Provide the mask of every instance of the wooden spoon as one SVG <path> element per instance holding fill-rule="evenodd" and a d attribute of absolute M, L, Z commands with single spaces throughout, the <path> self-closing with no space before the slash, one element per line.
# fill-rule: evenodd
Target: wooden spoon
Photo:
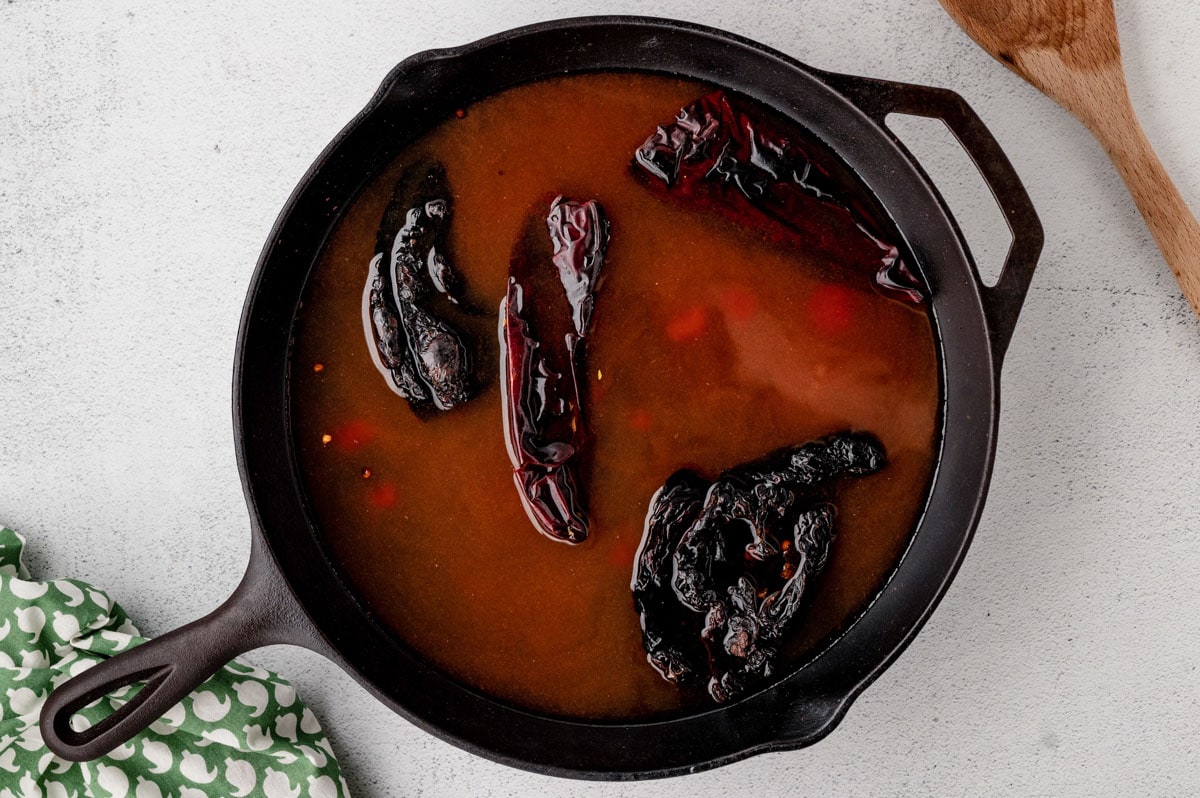
<path fill-rule="evenodd" d="M 1193 309 L 1200 315 L 1200 226 L 1166 172 L 1140 126 L 1129 99 L 1122 64 L 1112 0 L 938 0 L 952 17 L 981 47 L 1081 120 L 1103 145 L 1126 184 L 1166 260 Z"/>

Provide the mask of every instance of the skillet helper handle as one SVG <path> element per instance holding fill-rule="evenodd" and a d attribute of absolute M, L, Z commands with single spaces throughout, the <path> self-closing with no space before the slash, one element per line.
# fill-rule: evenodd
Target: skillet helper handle
<path fill-rule="evenodd" d="M 856 106 L 882 127 L 886 128 L 886 118 L 891 112 L 939 119 L 946 125 L 981 173 L 1005 219 L 1013 239 L 998 280 L 994 286 L 985 286 L 976 269 L 972 270 L 987 320 L 992 352 L 998 370 L 1009 343 L 1043 246 L 1044 234 L 1030 198 L 1005 153 L 979 117 L 961 96 L 951 90 L 825 72 L 823 77 Z M 889 134 L 903 147 L 903 143 L 889 130 Z"/>
<path fill-rule="evenodd" d="M 251 649 L 277 643 L 291 643 L 315 647 L 312 628 L 289 593 L 275 565 L 266 552 L 255 552 L 242 583 L 226 602 L 205 617 L 103 661 L 57 687 L 46 700 L 40 716 L 40 730 L 48 748 L 62 759 L 79 762 L 101 757 L 143 731 L 233 658 Z M 144 681 L 143 688 L 106 718 L 81 732 L 70 725 L 72 716 L 87 705 L 120 688 Z"/>

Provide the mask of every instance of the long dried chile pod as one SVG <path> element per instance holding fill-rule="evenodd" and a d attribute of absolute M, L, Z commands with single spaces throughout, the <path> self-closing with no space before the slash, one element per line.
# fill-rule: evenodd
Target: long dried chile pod
<path fill-rule="evenodd" d="M 516 486 L 529 517 L 538 530 L 552 539 L 578 544 L 588 536 L 588 520 L 576 472 L 577 457 L 586 442 L 586 427 L 581 399 L 586 339 L 608 239 L 608 225 L 597 202 L 576 203 L 557 197 L 545 221 L 552 249 L 549 259 L 544 256 L 544 238 L 534 235 L 520 246 L 511 261 L 508 287 L 500 308 L 498 333 L 501 353 L 502 398 L 505 433 Z"/>
<path fill-rule="evenodd" d="M 665 184 L 671 197 L 716 210 L 740 223 L 778 239 L 823 251 L 868 273 L 878 289 L 887 296 L 914 303 L 922 302 L 929 292 L 901 258 L 898 247 L 886 241 L 861 210 L 848 200 L 833 178 L 807 156 L 802 148 L 744 103 L 720 90 L 705 96 L 681 109 L 673 122 L 658 127 L 635 152 L 634 161 L 640 169 Z"/>

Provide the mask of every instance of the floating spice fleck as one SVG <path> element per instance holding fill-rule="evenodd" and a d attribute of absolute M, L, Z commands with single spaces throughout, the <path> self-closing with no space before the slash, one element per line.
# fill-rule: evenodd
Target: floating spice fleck
<path fill-rule="evenodd" d="M 367 479 L 371 478 L 372 474 L 372 470 L 368 467 L 364 467 L 362 470 L 361 475 L 363 479 Z"/>
<path fill-rule="evenodd" d="M 321 441 L 323 445 L 328 445 L 332 440 L 332 435 L 326 433 L 321 436 Z"/>

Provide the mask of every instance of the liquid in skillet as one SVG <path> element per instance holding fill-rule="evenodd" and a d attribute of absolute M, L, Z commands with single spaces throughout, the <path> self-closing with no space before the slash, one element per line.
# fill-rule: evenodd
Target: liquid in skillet
<path fill-rule="evenodd" d="M 849 280 L 833 255 L 777 245 L 718 216 L 667 203 L 634 175 L 629 158 L 651 130 L 711 87 L 647 74 L 596 74 L 543 81 L 500 93 L 441 123 L 406 149 L 348 208 L 311 277 L 295 332 L 290 407 L 296 446 L 313 514 L 345 576 L 370 610 L 424 658 L 467 684 L 509 702 L 556 715 L 616 719 L 668 712 L 705 700 L 702 692 L 680 692 L 648 667 L 630 591 L 632 565 L 651 495 L 673 471 L 688 466 L 711 476 L 767 452 L 847 429 L 870 430 L 887 450 L 888 466 L 839 489 L 837 539 L 784 658 L 794 662 L 863 607 L 893 568 L 924 505 L 933 464 L 940 393 L 934 339 L 925 308 L 887 298 L 857 276 Z M 599 200 L 611 222 L 606 281 L 598 296 L 588 345 L 590 449 L 581 466 L 593 531 L 580 546 L 557 544 L 534 532 L 514 488 L 501 422 L 495 311 L 506 289 L 510 249 L 548 193 Z M 465 283 L 465 303 L 490 313 L 459 320 L 479 356 L 480 393 L 447 413 L 418 415 L 386 385 L 369 354 L 362 319 L 363 290 L 383 208 L 402 169 L 421 157 L 444 162 L 455 205 L 448 252 Z"/>

